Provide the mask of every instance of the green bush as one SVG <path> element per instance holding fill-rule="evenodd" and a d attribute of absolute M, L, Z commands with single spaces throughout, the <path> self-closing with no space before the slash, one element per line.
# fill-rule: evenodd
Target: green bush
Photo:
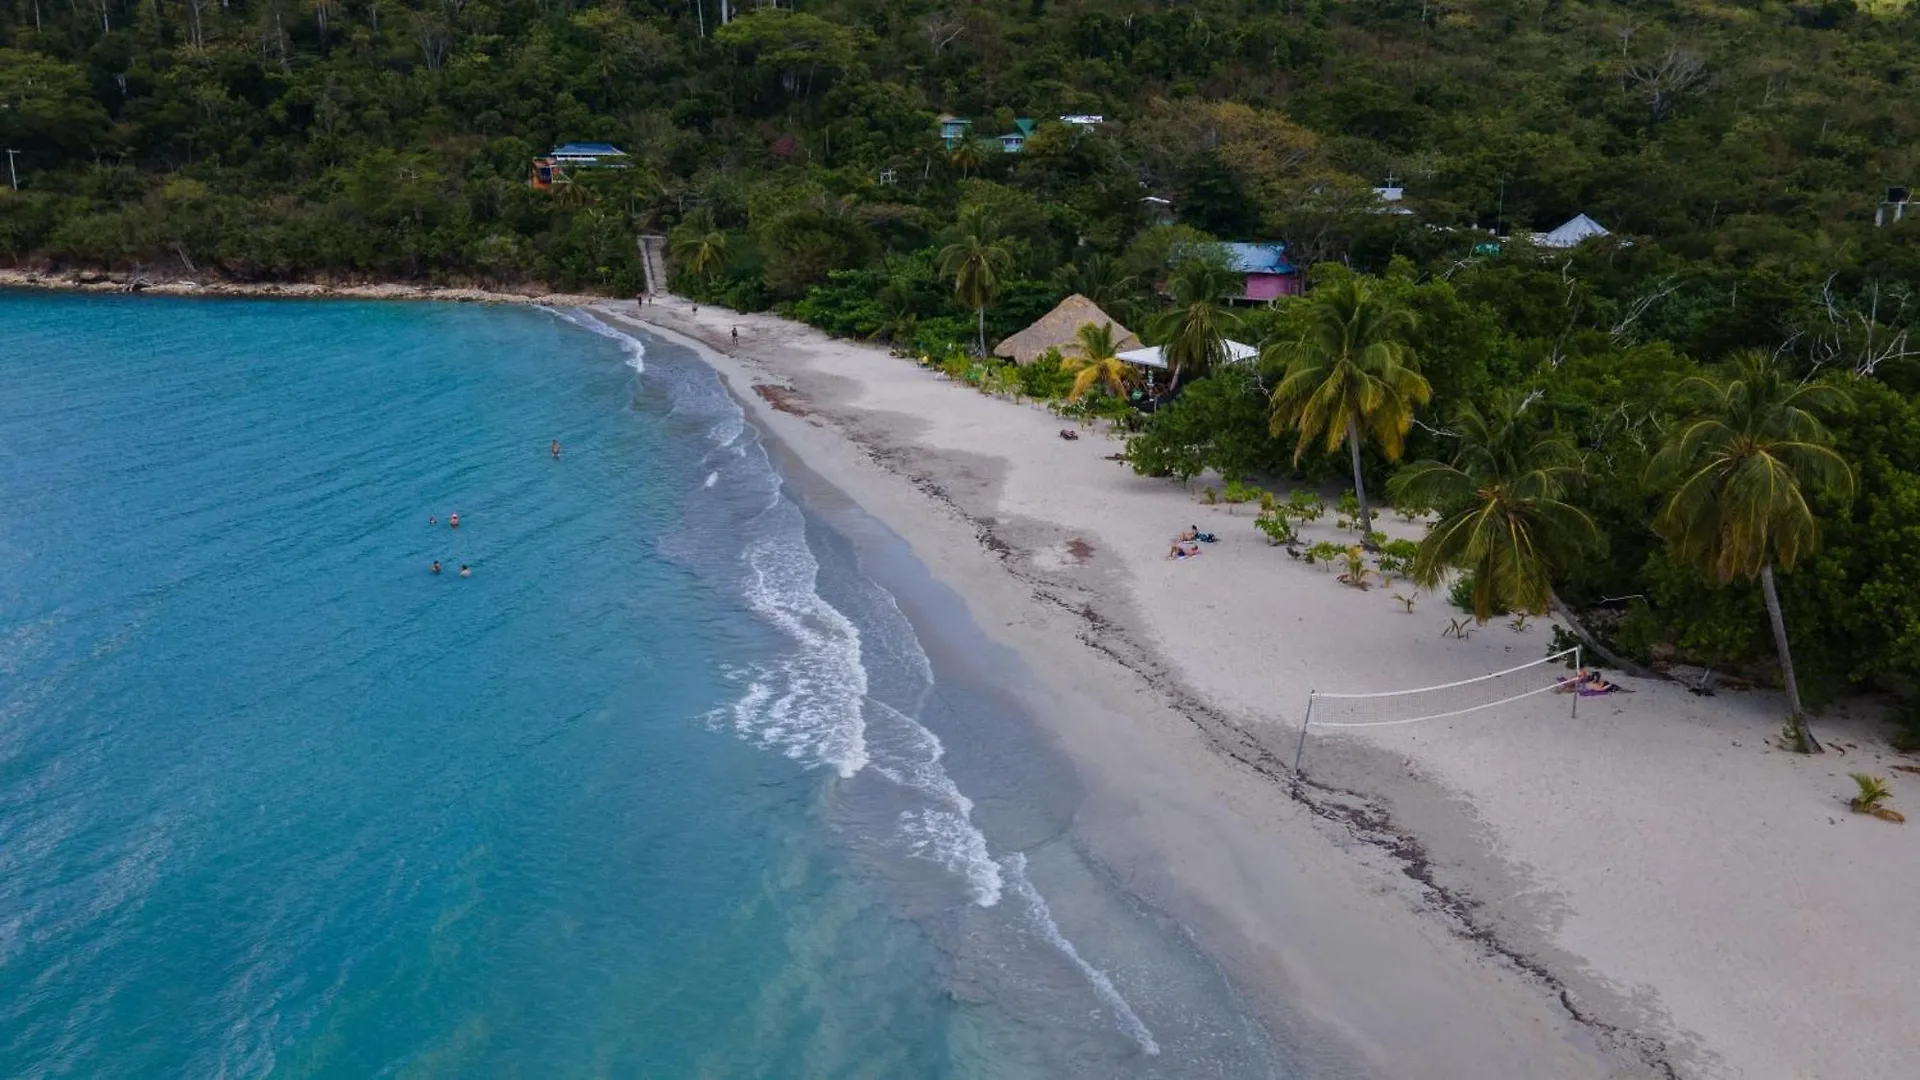
<path fill-rule="evenodd" d="M 1474 611 L 1473 593 L 1475 586 L 1475 575 L 1469 571 L 1458 575 L 1449 589 L 1448 596 L 1449 602 L 1458 609 L 1470 613 Z M 1496 602 L 1490 612 L 1491 616 L 1504 616 L 1510 613 L 1506 607 Z"/>
<path fill-rule="evenodd" d="M 1074 378 L 1073 374 L 1062 369 L 1062 359 L 1056 350 L 1050 350 L 1031 363 L 1015 367 L 1015 376 L 1021 393 L 1030 398 L 1045 401 L 1064 398 L 1071 389 Z"/>
<path fill-rule="evenodd" d="M 1288 499 L 1282 512 L 1287 516 L 1301 523 L 1309 523 L 1317 520 L 1324 515 L 1326 508 L 1325 502 L 1317 493 L 1307 489 L 1295 489 L 1289 493 Z"/>
<path fill-rule="evenodd" d="M 1413 563 L 1419 546 L 1414 542 L 1402 539 L 1396 539 L 1383 543 L 1377 559 L 1378 567 L 1382 574 L 1400 577 L 1407 577 L 1411 575 Z"/>
<path fill-rule="evenodd" d="M 1255 520 L 1256 527 L 1265 534 L 1269 542 L 1274 545 L 1289 544 L 1297 541 L 1297 534 L 1292 522 L 1285 516 L 1275 511 L 1263 511 Z"/>

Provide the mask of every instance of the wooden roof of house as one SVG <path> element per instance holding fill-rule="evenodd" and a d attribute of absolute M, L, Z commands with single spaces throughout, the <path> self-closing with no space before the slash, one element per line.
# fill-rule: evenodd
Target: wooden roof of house
<path fill-rule="evenodd" d="M 1068 297 L 1030 326 L 1000 342 L 994 350 L 995 355 L 1009 358 L 1022 365 L 1031 363 L 1050 349 L 1059 349 L 1064 356 L 1074 352 L 1079 328 L 1084 325 L 1112 325 L 1117 351 L 1141 348 L 1141 340 L 1092 301 L 1077 293 Z"/>

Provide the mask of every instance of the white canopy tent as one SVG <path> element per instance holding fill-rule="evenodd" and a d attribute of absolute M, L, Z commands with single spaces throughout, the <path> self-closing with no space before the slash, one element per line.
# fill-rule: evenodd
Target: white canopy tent
<path fill-rule="evenodd" d="M 1532 240 L 1536 246 L 1563 249 L 1573 247 L 1587 239 L 1611 235 L 1609 231 L 1582 212 L 1550 232 L 1534 234 Z"/>
<path fill-rule="evenodd" d="M 1165 370 L 1168 366 L 1165 361 L 1161 347 L 1155 346 L 1121 352 L 1116 354 L 1119 359 L 1141 366 Z M 1260 354 L 1258 349 L 1242 343 L 1228 340 L 1225 343 L 1229 362 L 1242 362 L 1255 358 Z"/>

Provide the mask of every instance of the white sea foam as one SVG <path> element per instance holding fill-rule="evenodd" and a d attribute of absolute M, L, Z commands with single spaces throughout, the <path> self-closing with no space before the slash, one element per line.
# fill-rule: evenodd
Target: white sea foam
<path fill-rule="evenodd" d="M 752 609 L 792 637 L 799 647 L 794 653 L 770 665 L 731 709 L 736 729 L 801 761 L 833 766 L 844 779 L 856 775 L 868 762 L 861 711 L 867 690 L 867 672 L 862 664 L 859 628 L 816 592 L 818 564 L 796 529 L 751 542 L 744 556 L 748 570 L 744 596 Z"/>
<path fill-rule="evenodd" d="M 645 371 L 645 345 L 639 339 L 617 329 L 590 315 L 570 309 L 543 308 L 563 320 L 601 336 L 616 341 L 627 355 L 626 365 L 639 374 Z"/>
<path fill-rule="evenodd" d="M 1026 902 L 1032 929 L 1059 951 L 1087 978 L 1097 996 L 1112 1012 L 1120 1028 L 1149 1055 L 1158 1055 L 1161 1049 L 1154 1037 L 1105 973 L 1085 960 L 1055 922 L 1049 909 L 1027 875 L 1025 854 L 1016 852 L 1007 856 L 1004 862 L 1010 884 L 1016 895 Z"/>
<path fill-rule="evenodd" d="M 703 483 L 703 488 L 712 488 L 717 482 L 719 478 L 719 474 L 716 470 L 708 474 Z"/>
<path fill-rule="evenodd" d="M 991 908 L 1002 900 L 1003 883 L 1000 865 L 991 858 L 985 835 L 971 820 L 973 805 L 940 765 L 945 748 L 933 731 L 877 700 L 873 704 L 890 715 L 889 737 L 873 745 L 873 770 L 895 783 L 917 791 L 936 805 L 900 813 L 900 828 L 914 855 L 933 860 L 967 881 L 975 904 Z"/>

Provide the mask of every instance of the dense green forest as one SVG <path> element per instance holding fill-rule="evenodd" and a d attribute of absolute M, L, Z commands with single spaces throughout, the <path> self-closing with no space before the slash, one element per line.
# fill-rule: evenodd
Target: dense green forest
<path fill-rule="evenodd" d="M 1674 656 L 1774 678 L 1775 648 L 1756 575 L 1701 558 L 1654 465 L 1712 395 L 1684 381 L 1758 349 L 1786 379 L 1844 390 L 1819 411 L 1850 483 L 1807 487 L 1819 537 L 1779 565 L 1778 591 L 1808 699 L 1869 687 L 1912 697 L 1920 671 L 1920 216 L 1876 226 L 1889 190 L 1920 178 L 1920 13 L 1909 3 L 1517 0 L 1036 0 L 567 3 L 563 0 L 0 0 L 0 148 L 13 149 L 18 188 L 0 188 L 0 260 L 18 266 L 212 274 L 240 280 L 393 279 L 635 292 L 638 232 L 671 233 L 681 290 L 741 309 L 778 308 L 830 330 L 929 354 L 1007 335 L 1077 290 L 1152 337 L 1189 290 L 1170 263 L 1203 238 L 1282 241 L 1322 291 L 1359 277 L 1373 301 L 1411 315 L 1399 336 L 1432 392 L 1410 415 L 1401 462 L 1454 460 L 1464 431 L 1528 431 L 1576 453 L 1578 480 L 1549 487 L 1594 523 L 1601 542 L 1550 567 L 1557 593 L 1596 614 L 1623 653 Z M 1263 368 L 1198 378 L 1133 437 L 1135 465 L 1153 473 L 1339 477 L 1348 455 L 1274 436 L 1270 399 L 1326 309 L 1286 302 L 1226 314 L 1238 339 L 1269 347 Z M 635 167 L 585 171 L 549 192 L 529 186 L 530 159 L 568 139 L 618 143 Z M 1526 238 L 1582 212 L 1613 232 L 1569 250 L 1538 250 Z M 968 117 L 978 137 L 1039 121 L 1020 153 L 974 137 L 944 146 L 935 118 Z M 992 287 L 956 290 L 956 246 L 993 250 Z M 1368 439 L 1363 475 L 1378 493 L 1401 466 Z M 1372 189 L 1393 179 L 1412 214 L 1385 214 Z M 1143 196 L 1167 199 L 1178 224 L 1154 226 Z M 1097 127 L 1058 123 L 1063 114 L 1101 114 Z M 1791 408 L 1778 429 L 1807 434 Z"/>

